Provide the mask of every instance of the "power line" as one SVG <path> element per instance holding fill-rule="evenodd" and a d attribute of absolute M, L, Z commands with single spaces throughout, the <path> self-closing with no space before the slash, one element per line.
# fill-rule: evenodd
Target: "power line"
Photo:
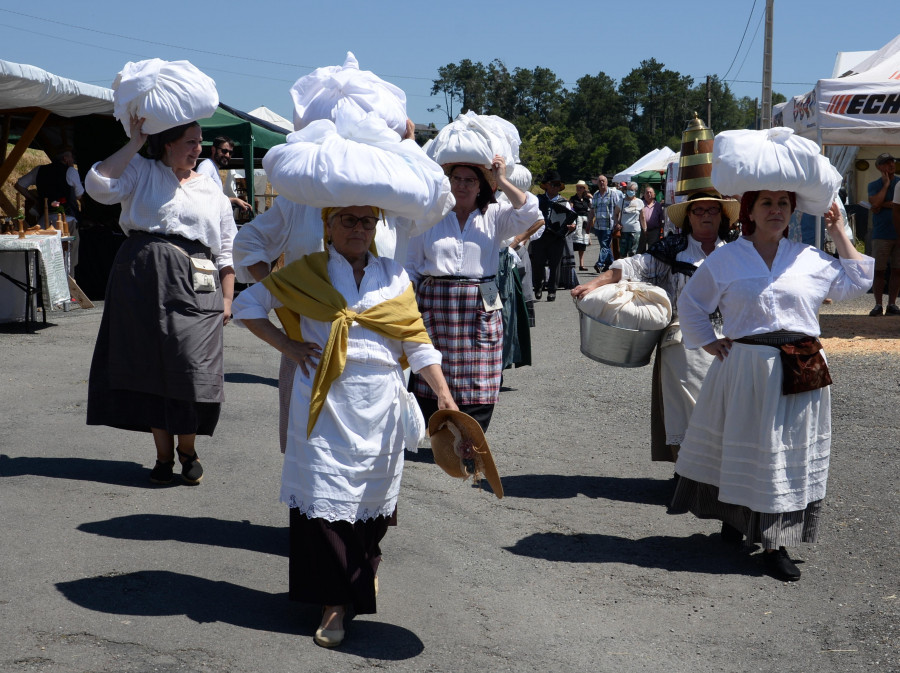
<path fill-rule="evenodd" d="M 731 64 L 722 79 L 725 80 L 730 72 L 738 56 L 742 46 L 754 12 L 755 10 L 756 0 L 754 0 L 753 3 L 750 14 L 748 17 L 743 34 Z"/>
<path fill-rule="evenodd" d="M 747 51 L 737 72 L 735 77 L 737 77 L 741 71 L 751 50 L 756 38 L 758 35 L 759 29 L 767 13 L 763 12 L 760 17 L 753 37 Z"/>

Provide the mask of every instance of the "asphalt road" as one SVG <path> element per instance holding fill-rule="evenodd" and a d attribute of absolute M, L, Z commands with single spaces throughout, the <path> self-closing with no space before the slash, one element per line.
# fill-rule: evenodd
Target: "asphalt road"
<path fill-rule="evenodd" d="M 506 372 L 505 385 L 488 437 L 507 493 L 503 499 L 443 474 L 424 453 L 407 459 L 397 526 L 384 538 L 378 613 L 352 622 L 345 645 L 333 652 L 312 644 L 318 613 L 287 600 L 287 511 L 278 501 L 281 456 L 277 447 L 277 353 L 235 325 L 226 329 L 226 402 L 216 436 L 197 441 L 206 476 L 200 486 L 152 487 L 147 478 L 154 456 L 150 436 L 84 425 L 88 368 L 101 308 L 50 314 L 50 324 L 32 335 L 0 328 L 0 671 L 82 672 L 419 671 L 718 671 L 847 672 L 900 671 L 900 569 L 898 508 L 900 363 L 895 353 L 832 356 L 834 425 L 832 470 L 820 544 L 796 548 L 804 578 L 788 585 L 764 576 L 753 548 L 737 552 L 721 545 L 717 523 L 665 512 L 673 486 L 671 465 L 649 463 L 648 413 L 650 368 L 620 369 L 596 363 L 579 354 L 577 313 L 562 292 L 555 303 L 538 303 L 534 366 Z M 865 313 L 872 303 L 869 297 L 827 310 Z M 900 338 L 900 318 L 883 317 L 887 336 Z"/>

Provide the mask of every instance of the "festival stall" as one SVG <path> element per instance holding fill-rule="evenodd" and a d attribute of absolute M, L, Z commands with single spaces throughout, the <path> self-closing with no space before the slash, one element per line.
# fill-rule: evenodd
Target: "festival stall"
<path fill-rule="evenodd" d="M 633 176 L 637 175 L 642 172 L 649 169 L 659 162 L 665 161 L 676 153 L 667 147 L 657 149 L 653 150 L 639 159 L 632 165 L 616 174 L 613 178 L 614 183 L 631 180 Z"/>

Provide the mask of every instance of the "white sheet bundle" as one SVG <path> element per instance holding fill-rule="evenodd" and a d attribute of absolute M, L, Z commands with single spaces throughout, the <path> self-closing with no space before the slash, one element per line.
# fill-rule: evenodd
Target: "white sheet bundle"
<path fill-rule="evenodd" d="M 379 207 L 389 216 L 405 217 L 426 226 L 436 223 L 455 205 L 448 181 L 440 166 L 430 159 L 413 140 L 401 140 L 377 112 L 363 113 L 355 103 L 343 99 L 335 105 L 335 121 L 318 120 L 287 136 L 288 143 L 271 148 L 262 161 L 271 182 L 278 193 L 293 201 L 317 208 L 367 205 Z"/>
<path fill-rule="evenodd" d="M 476 165 L 490 169 L 495 153 L 506 158 L 507 178 L 511 175 L 518 158 L 518 132 L 512 124 L 496 116 L 477 115 L 470 110 L 443 128 L 428 147 L 428 154 L 440 165 L 460 163 Z"/>
<path fill-rule="evenodd" d="M 662 289 L 651 284 L 640 282 L 621 281 L 617 283 L 604 285 L 592 291 L 579 300 L 578 307 L 584 313 L 604 323 L 622 328 L 645 331 L 663 329 L 670 323 L 672 316 L 671 303 L 666 292 Z"/>
<path fill-rule="evenodd" d="M 114 117 L 123 124 L 126 133 L 130 138 L 130 119 L 132 115 L 145 119 L 142 129 L 143 133 L 154 134 L 194 121 L 212 116 L 220 103 L 214 81 L 186 60 L 169 62 L 155 58 L 137 62 L 128 62 L 117 75 L 112 85 L 114 102 Z"/>
<path fill-rule="evenodd" d="M 368 71 L 360 70 L 358 62 L 352 52 L 348 52 L 343 66 L 328 66 L 318 68 L 311 73 L 297 80 L 290 91 L 294 104 L 293 124 L 297 132 L 312 122 L 323 119 L 334 121 L 338 101 L 356 108 L 362 113 L 376 112 L 401 137 L 405 136 L 407 122 L 406 95 L 401 89 Z"/>
<path fill-rule="evenodd" d="M 721 194 L 738 197 L 745 192 L 763 190 L 796 192 L 797 209 L 808 214 L 821 215 L 827 211 L 836 197 L 842 180 L 840 174 L 820 152 L 819 147 L 814 141 L 795 135 L 792 129 L 783 126 L 761 131 L 739 130 L 721 132 L 714 137 L 711 180 L 714 186 Z"/>

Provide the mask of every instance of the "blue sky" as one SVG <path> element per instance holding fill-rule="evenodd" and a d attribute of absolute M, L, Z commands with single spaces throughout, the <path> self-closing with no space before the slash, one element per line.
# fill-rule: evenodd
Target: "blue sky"
<path fill-rule="evenodd" d="M 653 58 L 701 83 L 709 73 L 725 76 L 736 95 L 760 96 L 765 1 L 731 0 L 703 3 L 646 2 L 626 4 L 637 9 L 631 14 L 605 9 L 613 3 L 585 3 L 585 10 L 569 11 L 574 6 L 524 0 L 508 3 L 462 0 L 441 3 L 278 0 L 254 3 L 199 0 L 157 0 L 146 4 L 94 0 L 83 2 L 44 0 L 38 3 L 14 3 L 0 2 L 1 59 L 35 65 L 62 76 L 108 87 L 125 62 L 153 57 L 189 60 L 216 80 L 221 101 L 245 111 L 263 105 L 290 119 L 292 110 L 288 89 L 295 80 L 317 66 L 341 64 L 348 49 L 356 54 L 362 68 L 372 71 L 407 91 L 409 115 L 417 122 L 447 123 L 443 113 L 426 111 L 443 99 L 428 95 L 438 67 L 467 58 L 486 63 L 499 57 L 509 69 L 548 67 L 572 89 L 580 76 L 602 72 L 618 81 L 644 59 Z M 900 33 L 900 22 L 891 19 L 889 10 L 857 12 L 851 2 L 775 0 L 773 67 L 774 90 L 789 96 L 807 92 L 817 79 L 830 76 L 837 51 L 876 50 Z"/>

